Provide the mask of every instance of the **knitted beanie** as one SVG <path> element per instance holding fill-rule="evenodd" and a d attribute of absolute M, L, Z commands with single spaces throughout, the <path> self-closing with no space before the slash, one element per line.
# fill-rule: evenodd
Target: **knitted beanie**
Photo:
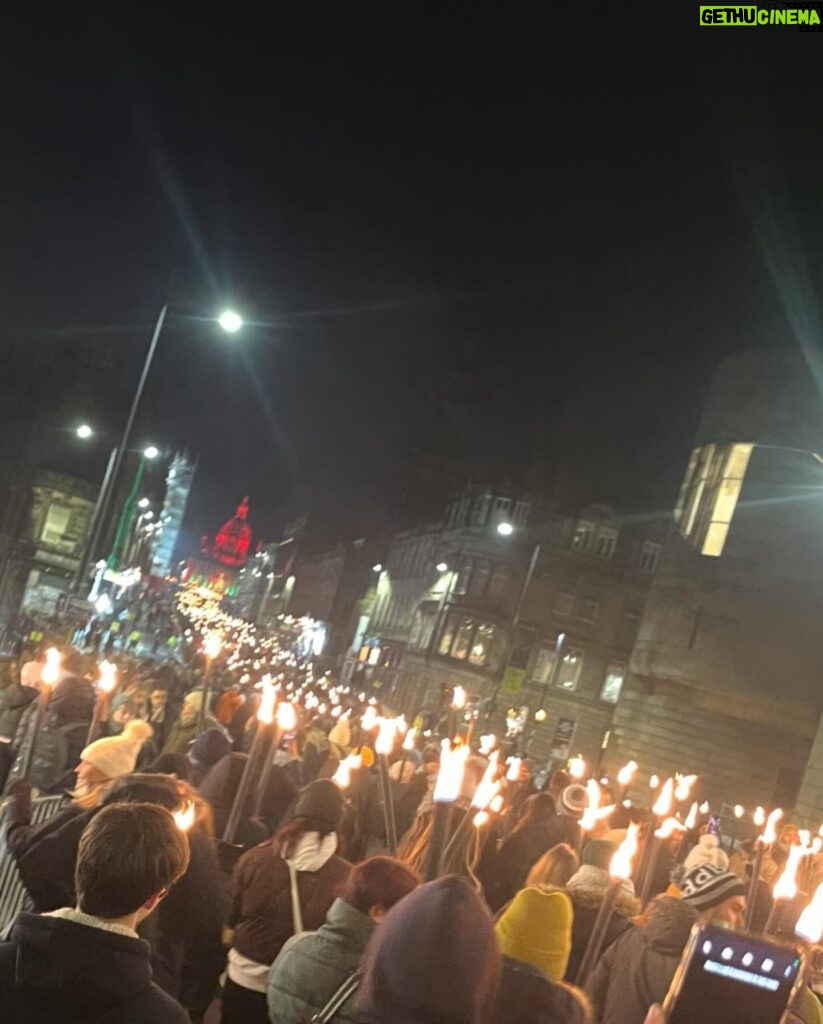
<path fill-rule="evenodd" d="M 320 779 L 312 782 L 304 789 L 298 799 L 293 816 L 297 818 L 305 818 L 318 820 L 335 830 L 340 822 L 342 816 L 344 799 L 341 791 L 335 783 L 327 779 Z"/>
<path fill-rule="evenodd" d="M 684 861 L 685 868 L 689 870 L 702 864 L 710 864 L 725 871 L 729 866 L 729 859 L 725 852 L 720 848 L 718 836 L 707 833 L 700 837 L 698 843 L 689 853 Z"/>
<path fill-rule="evenodd" d="M 108 779 L 115 779 L 133 772 L 139 752 L 144 743 L 153 733 L 153 729 L 148 723 L 138 719 L 128 721 L 121 735 L 102 738 L 88 745 L 81 753 L 80 760 L 90 763 Z"/>
<path fill-rule="evenodd" d="M 700 912 L 716 906 L 734 896 L 746 896 L 747 886 L 737 875 L 710 864 L 700 864 L 686 872 L 679 885 L 684 901 Z"/>
<path fill-rule="evenodd" d="M 520 891 L 499 919 L 495 928 L 500 948 L 503 955 L 538 968 L 552 981 L 560 981 L 565 974 L 572 946 L 571 934 L 573 914 L 572 902 L 565 893 L 558 891 L 547 892 L 537 888 L 531 887 Z"/>

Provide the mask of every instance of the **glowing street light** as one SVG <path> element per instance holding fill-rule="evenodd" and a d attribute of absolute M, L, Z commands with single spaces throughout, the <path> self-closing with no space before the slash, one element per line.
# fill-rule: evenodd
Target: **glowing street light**
<path fill-rule="evenodd" d="M 150 445 L 144 449 L 143 454 L 144 457 L 149 460 L 153 460 L 157 458 L 160 453 L 158 448 L 154 445 Z"/>
<path fill-rule="evenodd" d="M 230 309 L 227 309 L 220 314 L 218 318 L 218 322 L 221 328 L 228 333 L 233 334 L 240 330 L 243 325 L 243 319 L 237 312 Z"/>
<path fill-rule="evenodd" d="M 443 573 L 448 570 L 448 566 L 446 562 L 440 561 L 442 562 L 437 563 L 436 568 L 438 572 Z"/>
<path fill-rule="evenodd" d="M 497 532 L 502 536 L 507 537 L 512 535 L 514 531 L 514 528 L 512 524 L 508 522 L 500 522 L 497 527 Z"/>
<path fill-rule="evenodd" d="M 76 428 L 76 436 L 82 440 L 89 440 L 94 434 L 94 429 L 88 424 L 85 423 L 80 425 Z"/>
<path fill-rule="evenodd" d="M 376 573 L 378 573 L 382 572 L 383 567 L 381 563 L 377 563 L 372 566 L 372 571 Z"/>
<path fill-rule="evenodd" d="M 138 507 L 141 509 L 145 509 L 149 507 L 151 501 L 146 497 L 142 497 L 138 502 Z"/>

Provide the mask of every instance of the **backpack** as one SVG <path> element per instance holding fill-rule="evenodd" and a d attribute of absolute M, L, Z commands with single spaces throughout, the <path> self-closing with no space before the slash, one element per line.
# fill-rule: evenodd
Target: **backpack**
<path fill-rule="evenodd" d="M 46 719 L 41 726 L 37 739 L 37 744 L 31 768 L 30 779 L 32 785 L 42 792 L 51 792 L 65 784 L 76 766 L 72 752 L 80 741 L 80 750 L 89 726 L 88 721 L 75 721 L 58 726 L 51 723 Z"/>

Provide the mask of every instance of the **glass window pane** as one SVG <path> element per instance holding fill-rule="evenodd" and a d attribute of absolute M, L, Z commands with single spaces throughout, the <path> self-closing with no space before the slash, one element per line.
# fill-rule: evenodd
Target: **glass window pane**
<path fill-rule="evenodd" d="M 712 514 L 712 520 L 727 523 L 731 522 L 742 485 L 742 479 L 724 479 L 720 485 Z"/>
<path fill-rule="evenodd" d="M 440 640 L 438 647 L 438 653 L 442 655 L 448 655 L 452 645 L 457 621 L 456 615 L 450 614 L 447 618 L 443 627 Z"/>
<path fill-rule="evenodd" d="M 489 663 L 492 647 L 494 640 L 495 629 L 492 625 L 484 624 L 480 624 L 477 629 L 469 656 L 469 661 L 473 664 L 481 666 L 485 666 Z"/>
<path fill-rule="evenodd" d="M 41 541 L 46 544 L 53 545 L 59 544 L 63 539 L 68 527 L 71 514 L 71 509 L 67 506 L 54 503 L 49 506 L 41 534 Z"/>
<path fill-rule="evenodd" d="M 702 550 L 703 555 L 718 557 L 722 554 L 729 528 L 729 523 L 712 522 L 708 529 Z"/>
<path fill-rule="evenodd" d="M 464 618 L 461 623 L 451 650 L 451 657 L 463 660 L 466 658 L 469 652 L 474 631 L 474 621 L 470 618 Z"/>
<path fill-rule="evenodd" d="M 557 676 L 557 685 L 567 690 L 573 690 L 577 687 L 582 667 L 583 653 L 580 649 L 569 648 L 562 657 Z"/>
<path fill-rule="evenodd" d="M 607 668 L 603 684 L 600 695 L 601 700 L 612 703 L 617 703 L 619 699 L 620 694 L 625 677 L 625 667 L 621 664 L 610 664 Z"/>
<path fill-rule="evenodd" d="M 532 674 L 534 681 L 540 683 L 547 683 L 550 681 L 555 658 L 555 653 L 554 649 L 545 647 L 540 647 L 537 652 Z"/>

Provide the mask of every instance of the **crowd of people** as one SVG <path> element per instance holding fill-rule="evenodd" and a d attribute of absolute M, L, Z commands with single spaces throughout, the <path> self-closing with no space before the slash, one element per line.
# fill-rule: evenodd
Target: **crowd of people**
<path fill-rule="evenodd" d="M 433 797 L 440 762 L 439 736 L 419 734 L 414 745 L 394 743 L 385 784 L 358 698 L 304 701 L 296 728 L 276 735 L 266 776 L 244 793 L 241 784 L 261 722 L 259 676 L 225 662 L 205 663 L 193 637 L 188 656 L 160 659 L 119 651 L 118 687 L 102 704 L 95 689 L 96 652 L 66 648 L 44 704 L 43 659 L 35 650 L 8 664 L 0 701 L 0 780 L 5 789 L 2 837 L 26 890 L 28 909 L 8 925 L 0 943 L 0 999 L 10 1021 L 178 1022 L 303 1024 L 333 1020 L 357 1024 L 642 1024 L 657 1017 L 695 923 L 742 929 L 753 868 L 752 843 L 736 844 L 729 858 L 708 818 L 674 834 L 660 849 L 643 906 L 629 878 L 611 895 L 610 865 L 631 824 L 645 818 L 603 782 L 603 803 L 615 809 L 584 831 L 587 789 L 561 766 L 542 779 L 524 759 L 513 778 L 501 760 L 502 809 L 480 823 L 470 805 L 490 759 L 472 749 L 449 821 L 443 856 L 432 871 Z M 771 886 L 788 858 L 797 831 L 787 827 L 760 866 L 754 927 L 762 930 L 771 910 Z M 810 973 L 791 1007 L 793 1024 L 823 1024 Z M 582 968 L 606 896 L 615 901 L 597 961 L 584 978 Z M 33 824 L 33 797 L 65 794 L 64 806 L 43 823 Z M 390 800 L 398 843 L 395 851 L 385 802 Z"/>

